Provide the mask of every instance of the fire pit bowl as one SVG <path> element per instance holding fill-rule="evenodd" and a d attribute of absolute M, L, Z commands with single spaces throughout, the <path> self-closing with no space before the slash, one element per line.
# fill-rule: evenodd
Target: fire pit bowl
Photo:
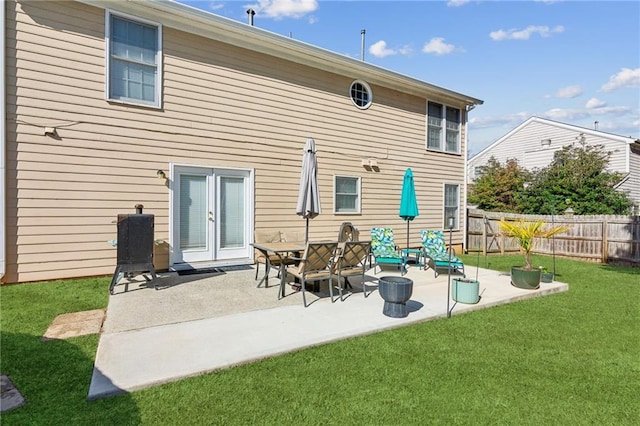
<path fill-rule="evenodd" d="M 384 315 L 395 318 L 402 318 L 408 316 L 408 311 L 406 303 L 410 298 L 412 294 L 413 284 L 413 280 L 403 277 L 388 276 L 379 278 L 378 287 L 379 293 L 385 302 L 383 310 Z"/>

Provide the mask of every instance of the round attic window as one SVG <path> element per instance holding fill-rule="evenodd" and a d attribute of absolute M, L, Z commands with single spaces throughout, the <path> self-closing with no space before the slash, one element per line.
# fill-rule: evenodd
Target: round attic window
<path fill-rule="evenodd" d="M 371 89 L 368 84 L 363 81 L 357 80 L 351 84 L 350 89 L 350 96 L 352 101 L 358 108 L 362 109 L 366 109 L 370 107 L 373 98 Z"/>

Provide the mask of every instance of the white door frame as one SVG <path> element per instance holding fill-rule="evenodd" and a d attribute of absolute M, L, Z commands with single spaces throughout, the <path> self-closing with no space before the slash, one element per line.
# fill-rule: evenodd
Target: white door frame
<path fill-rule="evenodd" d="M 211 266 L 240 265 L 251 263 L 253 258 L 253 250 L 251 246 L 254 214 L 254 170 L 247 168 L 236 168 L 189 164 L 172 164 L 170 166 L 170 196 L 169 217 L 170 267 L 183 265 L 189 265 L 194 263 Z M 210 211 L 207 244 L 206 250 L 195 251 L 186 256 L 179 249 L 179 230 L 178 217 L 179 189 L 176 185 L 179 181 L 179 175 L 189 172 L 207 175 L 207 207 L 209 213 Z M 221 178 L 238 176 L 245 177 L 244 196 L 244 240 L 241 246 L 230 249 L 220 247 L 221 224 L 220 215 L 220 190 Z"/>

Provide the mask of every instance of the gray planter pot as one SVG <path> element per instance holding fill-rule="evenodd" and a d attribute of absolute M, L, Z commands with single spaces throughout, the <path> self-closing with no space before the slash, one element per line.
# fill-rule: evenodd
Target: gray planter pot
<path fill-rule="evenodd" d="M 409 278 L 390 276 L 392 277 L 383 277 L 379 278 L 378 287 L 379 293 L 385 302 L 383 310 L 383 314 L 390 317 L 399 318 L 408 316 L 408 311 L 406 303 L 412 295 L 413 281 Z"/>
<path fill-rule="evenodd" d="M 550 272 L 544 273 L 545 272 L 541 273 L 541 277 L 540 281 L 545 283 L 549 283 L 553 282 L 554 276 L 554 274 Z"/>

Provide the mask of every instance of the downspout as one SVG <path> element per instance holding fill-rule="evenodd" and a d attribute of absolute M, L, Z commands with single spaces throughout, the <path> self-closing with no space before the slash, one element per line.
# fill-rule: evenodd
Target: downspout
<path fill-rule="evenodd" d="M 5 44 L 6 11 L 5 10 L 6 5 L 4 1 L 0 6 L 0 51 L 1 55 L 0 60 L 0 116 L 2 119 L 0 126 L 0 189 L 2 189 L 0 199 L 0 282 L 6 273 L 6 196 L 7 192 L 6 187 L 6 169 L 5 165 L 6 143 L 6 101 L 5 84 L 6 80 L 5 75 L 5 57 L 6 53 Z"/>
<path fill-rule="evenodd" d="M 465 137 L 464 146 L 465 148 L 463 153 L 464 159 L 464 182 L 463 186 L 464 190 L 464 194 L 463 196 L 464 202 L 463 204 L 465 208 L 463 218 L 463 223 L 464 223 L 462 231 L 463 254 L 466 250 L 468 254 L 469 247 L 467 247 L 468 237 L 467 231 L 468 213 L 467 195 L 468 191 L 468 144 L 468 136 L 469 130 L 468 126 L 469 118 L 469 112 L 473 110 L 477 106 L 474 104 L 467 106 L 465 115 Z"/>

